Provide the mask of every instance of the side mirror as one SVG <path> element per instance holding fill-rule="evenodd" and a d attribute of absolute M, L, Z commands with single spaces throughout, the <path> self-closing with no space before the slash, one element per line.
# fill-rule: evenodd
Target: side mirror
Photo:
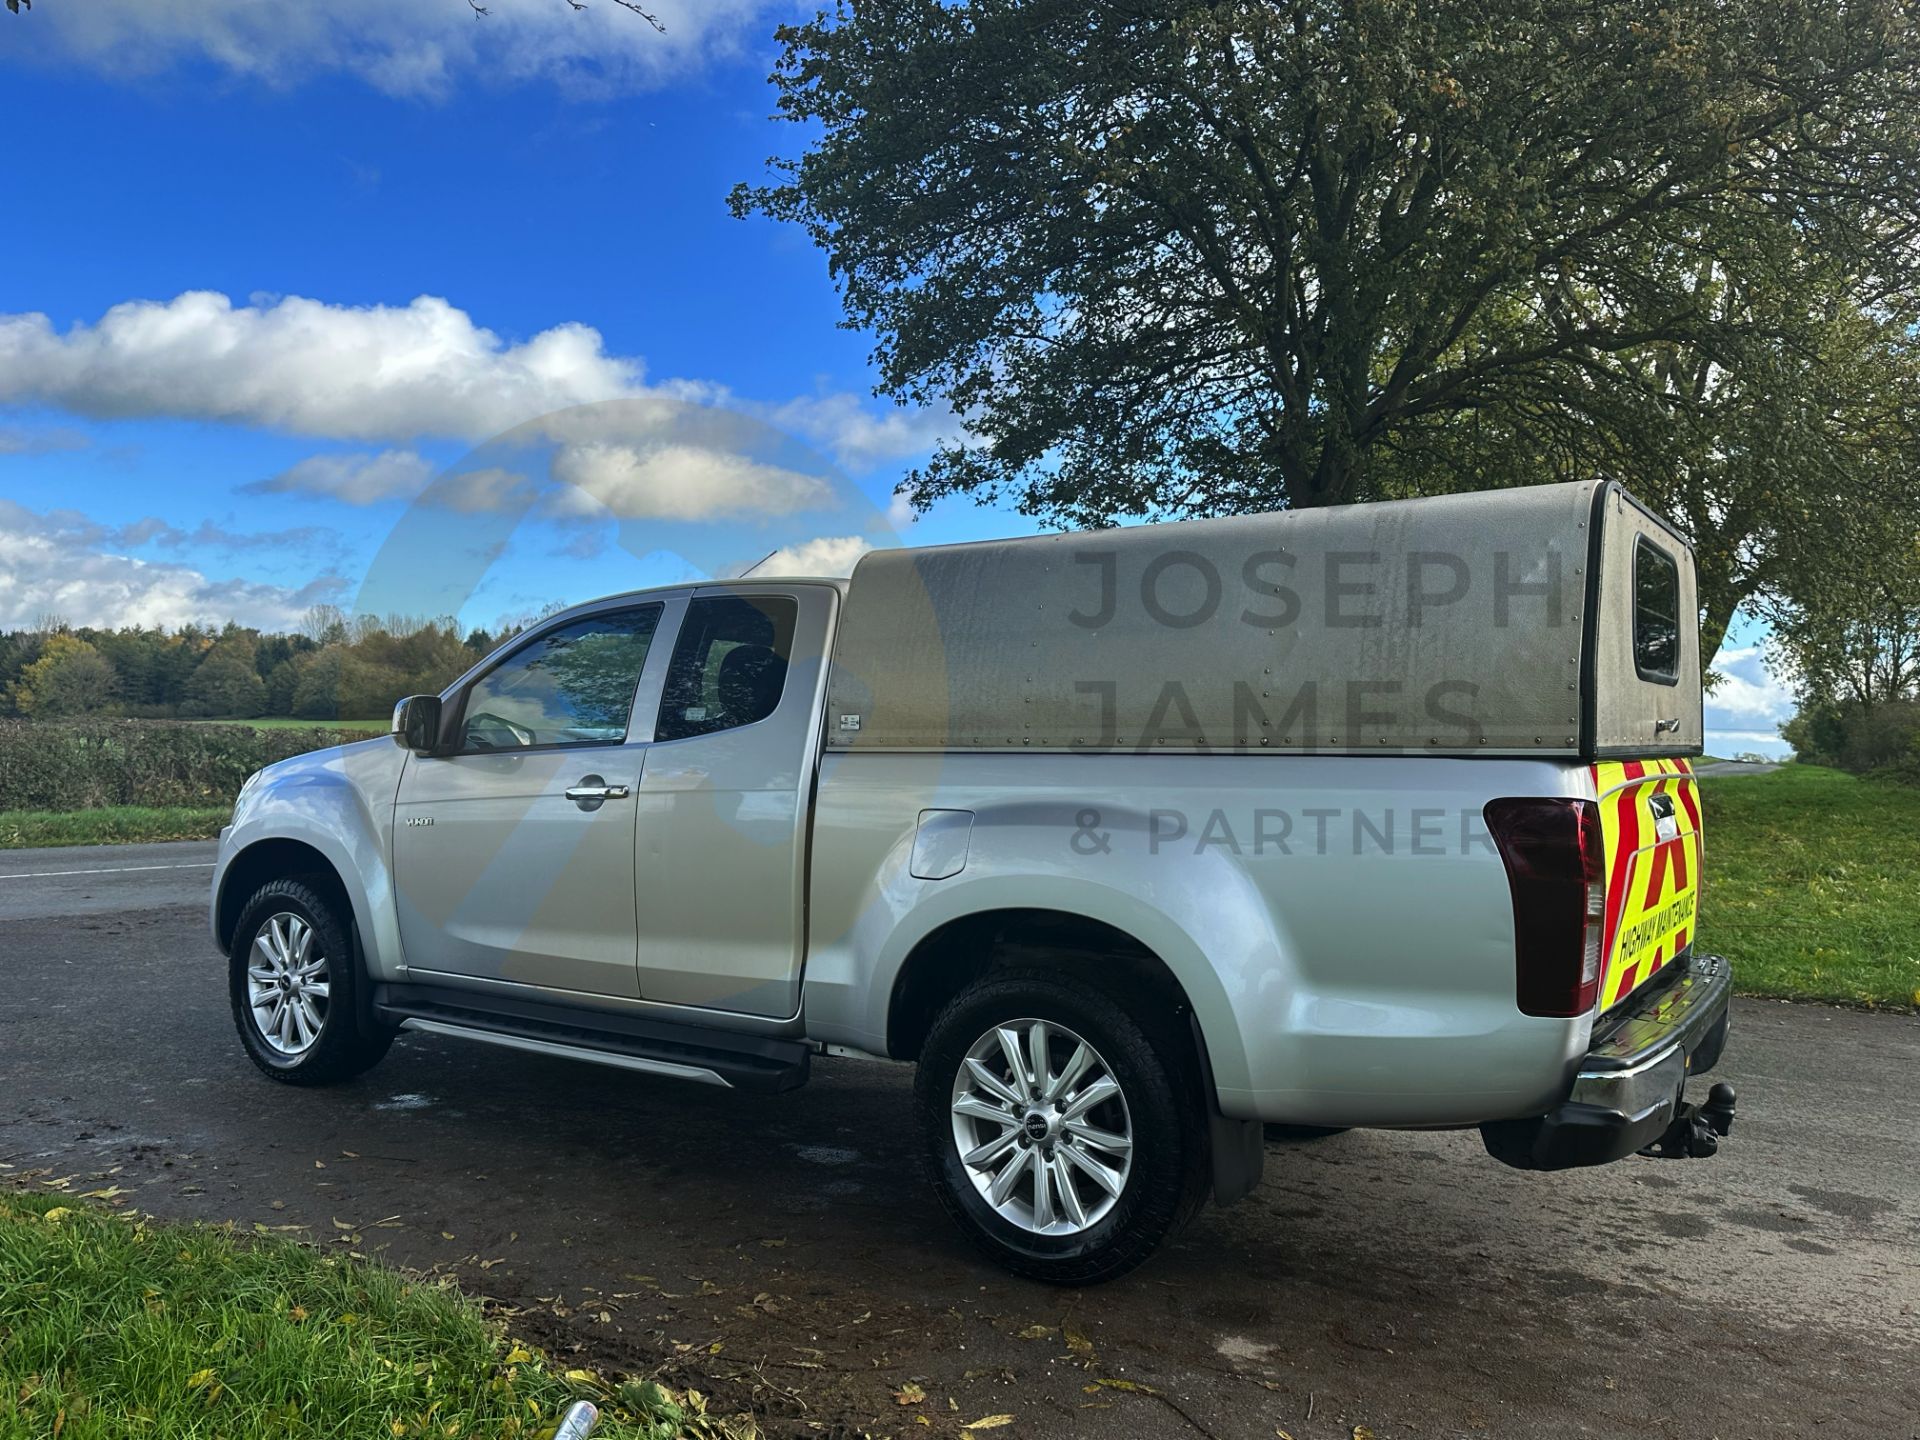
<path fill-rule="evenodd" d="M 442 701 L 437 695 L 415 695 L 404 698 L 396 704 L 392 715 L 391 733 L 395 743 L 416 754 L 430 754 L 439 750 L 442 715 Z"/>

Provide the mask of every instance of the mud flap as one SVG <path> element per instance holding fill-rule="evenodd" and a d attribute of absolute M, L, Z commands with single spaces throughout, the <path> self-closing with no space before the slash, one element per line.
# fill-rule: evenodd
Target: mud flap
<path fill-rule="evenodd" d="M 1207 1047 L 1196 1016 L 1189 1013 L 1190 1028 L 1199 1065 L 1207 1116 L 1212 1170 L 1213 1201 L 1221 1207 L 1231 1205 L 1257 1188 L 1262 1177 L 1265 1152 L 1264 1128 L 1258 1120 L 1235 1120 L 1225 1116 L 1219 1108 L 1218 1093 Z"/>
<path fill-rule="evenodd" d="M 1227 1118 L 1214 1109 L 1210 1114 L 1209 1122 L 1213 1175 L 1213 1197 L 1216 1205 L 1227 1206 L 1246 1196 L 1258 1187 L 1262 1177 L 1265 1150 L 1264 1129 L 1259 1121 L 1240 1121 Z"/>

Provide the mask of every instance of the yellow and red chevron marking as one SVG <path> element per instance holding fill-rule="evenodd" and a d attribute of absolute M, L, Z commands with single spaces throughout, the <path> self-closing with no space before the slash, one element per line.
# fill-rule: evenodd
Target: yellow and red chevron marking
<path fill-rule="evenodd" d="M 1642 761 L 1604 762 L 1592 766 L 1600 808 L 1604 841 L 1606 899 L 1603 942 L 1602 1009 L 1616 1005 L 1685 950 L 1696 928 L 1703 835 L 1698 796 L 1690 765 L 1683 759 L 1651 759 Z M 1662 795 L 1671 795 L 1677 832 L 1667 841 L 1657 838 L 1654 799 Z"/>

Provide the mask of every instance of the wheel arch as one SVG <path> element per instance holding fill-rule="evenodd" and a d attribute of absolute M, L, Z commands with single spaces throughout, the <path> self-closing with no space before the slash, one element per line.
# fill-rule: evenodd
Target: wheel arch
<path fill-rule="evenodd" d="M 886 1018 L 887 1054 L 916 1062 L 939 1012 L 969 985 L 1000 970 L 1041 965 L 1097 982 L 1148 1008 L 1143 1014 L 1168 1044 L 1178 1047 L 1201 1093 L 1196 1097 L 1206 1117 L 1212 1195 L 1218 1204 L 1231 1204 L 1258 1186 L 1265 1153 L 1258 1122 L 1229 1119 L 1220 1110 L 1215 1055 L 1203 1017 L 1180 974 L 1164 956 L 1128 928 L 1080 911 L 1034 906 L 1005 906 L 968 912 L 937 925 L 914 944 L 895 973 Z M 1215 1025 L 1213 1032 L 1244 1065 L 1238 1028 Z M 1208 967 L 1202 977 L 1218 985 L 1218 975 Z"/>
<path fill-rule="evenodd" d="M 303 840 L 277 836 L 258 841 L 237 852 L 222 872 L 214 912 L 214 934 L 221 949 L 231 948 L 238 919 L 257 889 L 274 879 L 308 877 L 332 899 L 341 903 L 358 928 L 358 918 L 350 890 L 334 861 L 318 848 Z"/>
<path fill-rule="evenodd" d="M 939 924 L 911 946 L 894 977 L 887 1015 L 887 1051 L 897 1059 L 916 1059 L 939 1011 L 967 986 L 987 974 L 1019 964 L 1041 963 L 1084 976 L 1097 971 L 1104 983 L 1118 983 L 1135 997 L 1170 1004 L 1183 1016 L 1192 1012 L 1192 1002 L 1175 971 L 1154 950 L 1128 931 L 1105 920 L 1076 911 L 1036 906 L 1005 906 L 966 913 Z"/>

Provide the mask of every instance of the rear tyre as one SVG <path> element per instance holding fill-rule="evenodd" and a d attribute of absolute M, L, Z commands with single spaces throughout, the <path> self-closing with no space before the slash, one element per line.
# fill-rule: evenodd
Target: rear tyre
<path fill-rule="evenodd" d="M 272 880 L 259 888 L 247 902 L 234 929 L 229 958 L 230 1005 L 243 1046 L 257 1067 L 278 1082 L 301 1085 L 328 1084 L 356 1076 L 380 1061 L 393 1041 L 392 1029 L 361 1024 L 361 987 L 366 983 L 351 923 L 339 904 L 302 876 Z"/>
<path fill-rule="evenodd" d="M 965 1234 L 1003 1267 L 1028 1278 L 1060 1284 L 1090 1284 L 1112 1279 L 1139 1265 L 1182 1228 L 1206 1198 L 1211 1177 L 1206 1116 L 1188 1037 L 1178 1025 L 1149 1030 L 1105 993 L 1075 978 L 1044 971 L 996 971 L 966 989 L 937 1017 L 920 1056 L 915 1085 L 926 1171 L 942 1205 Z"/>

